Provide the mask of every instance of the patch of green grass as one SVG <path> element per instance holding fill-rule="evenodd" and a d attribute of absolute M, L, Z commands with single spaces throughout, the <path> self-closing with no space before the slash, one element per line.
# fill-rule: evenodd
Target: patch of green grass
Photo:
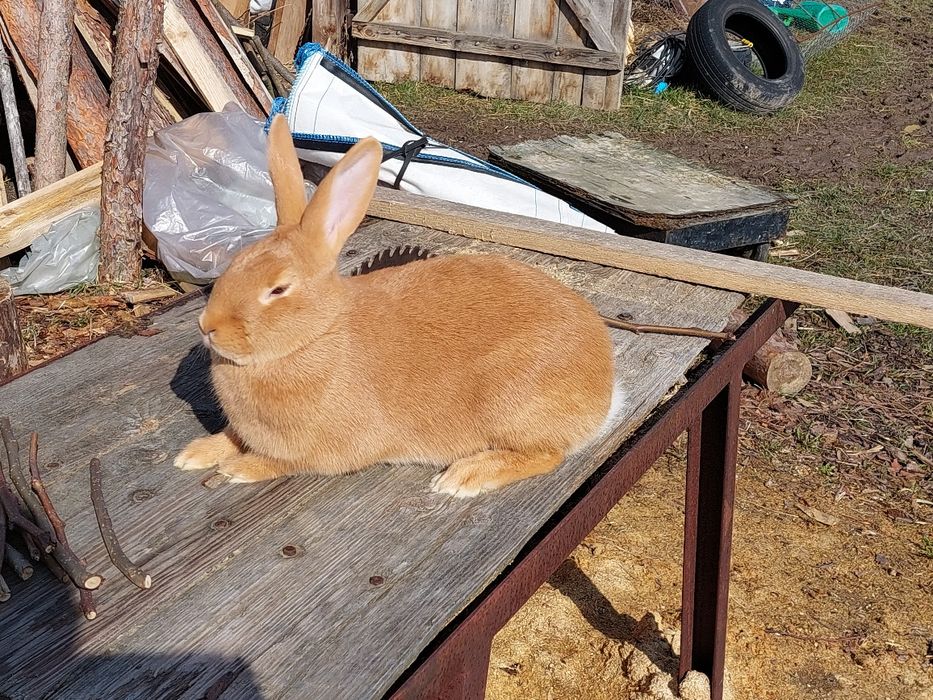
<path fill-rule="evenodd" d="M 923 535 L 917 546 L 920 555 L 928 559 L 933 559 L 933 537 Z"/>
<path fill-rule="evenodd" d="M 829 463 L 823 462 L 817 469 L 818 473 L 825 478 L 830 478 L 836 476 L 836 469 L 835 465 Z"/>
<path fill-rule="evenodd" d="M 819 437 L 811 433 L 808 426 L 802 425 L 797 425 L 794 429 L 793 434 L 796 441 L 801 448 L 806 451 L 812 453 L 818 453 L 822 450 Z"/>

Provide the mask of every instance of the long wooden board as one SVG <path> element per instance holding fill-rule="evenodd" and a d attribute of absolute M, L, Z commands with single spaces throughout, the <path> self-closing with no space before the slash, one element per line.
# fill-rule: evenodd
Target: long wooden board
<path fill-rule="evenodd" d="M 101 166 L 99 162 L 51 185 L 15 200 L 0 208 L 0 258 L 29 246 L 37 237 L 45 234 L 53 223 L 82 208 L 100 200 Z"/>
<path fill-rule="evenodd" d="M 369 214 L 385 219 L 424 226 L 477 239 L 677 280 L 873 316 L 880 319 L 933 328 L 933 295 L 836 277 L 818 273 L 606 233 L 449 202 L 380 187 L 369 210 Z"/>
<path fill-rule="evenodd" d="M 440 200 L 379 187 L 368 211 L 371 216 L 398 222 L 419 225 L 467 237 L 711 287 L 769 296 L 933 329 L 933 295 L 675 246 L 610 234 Z M 0 208 L 0 257 L 21 249 L 47 230 L 51 223 L 99 197 L 99 164 L 95 173 L 89 168 L 47 188 Z"/>

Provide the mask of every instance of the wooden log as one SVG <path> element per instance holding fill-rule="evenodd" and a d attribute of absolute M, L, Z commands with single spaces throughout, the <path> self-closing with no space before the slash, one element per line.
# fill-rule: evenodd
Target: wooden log
<path fill-rule="evenodd" d="M 75 23 L 80 35 L 93 54 L 104 73 L 109 77 L 113 77 L 113 43 L 111 26 L 92 4 L 87 0 L 76 0 Z M 153 94 L 154 101 L 150 118 L 150 133 L 183 119 L 181 115 L 175 107 L 166 93 L 156 84 Z"/>
<path fill-rule="evenodd" d="M 100 198 L 101 164 L 97 163 L 42 189 L 11 202 L 0 209 L 0 257 L 19 251 L 31 244 L 34 239 L 47 232 L 52 223 L 93 203 Z"/>
<path fill-rule="evenodd" d="M 72 64 L 68 90 L 66 134 L 68 142 L 81 167 L 87 167 L 102 159 L 108 110 L 108 95 L 80 41 L 72 40 L 71 60 Z M 0 0 L 0 11 L 7 29 L 21 56 L 26 67 L 34 77 L 39 73 L 39 49 L 37 39 L 39 33 L 40 15 L 36 0 Z M 73 37 L 77 30 L 72 26 L 68 32 Z"/>
<path fill-rule="evenodd" d="M 66 137 L 68 90 L 73 51 L 74 29 L 75 0 L 44 0 L 41 11 L 38 41 L 39 61 L 37 77 L 38 101 L 36 112 L 35 183 L 37 190 L 64 177 L 67 151 L 67 141 Z"/>
<path fill-rule="evenodd" d="M 19 324 L 12 290 L 9 283 L 4 278 L 0 277 L 0 382 L 4 381 L 23 372 L 28 368 L 26 352 Z"/>
<path fill-rule="evenodd" d="M 159 59 L 158 44 L 165 0 L 124 0 L 117 23 L 113 81 L 111 87 L 111 113 L 102 170 L 99 280 L 104 283 L 138 284 L 141 276 L 142 192 L 142 175 L 153 92 Z"/>
<path fill-rule="evenodd" d="M 32 190 L 27 168 L 20 121 L 19 116 L 8 56 L 2 40 L 0 40 L 0 100 L 2 100 L 5 121 L 13 164 L 16 188 L 19 198 L 29 194 Z"/>
<path fill-rule="evenodd" d="M 595 231 L 514 214 L 503 213 L 379 187 L 367 212 L 372 216 L 399 222 L 419 225 L 472 238 L 700 285 L 782 299 L 827 308 L 841 309 L 862 315 L 933 329 L 933 295 L 869 283 L 677 246 Z"/>
<path fill-rule="evenodd" d="M 789 396 L 799 393 L 807 384 L 812 376 L 812 366 L 808 357 L 799 351 L 793 338 L 782 330 L 778 330 L 758 351 L 742 370 L 746 378 L 769 391 Z M 739 308 L 732 313 L 724 330 L 734 333 L 749 317 Z"/>

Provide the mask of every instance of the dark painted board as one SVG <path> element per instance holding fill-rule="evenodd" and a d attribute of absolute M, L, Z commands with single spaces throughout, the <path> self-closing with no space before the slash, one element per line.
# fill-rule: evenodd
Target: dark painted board
<path fill-rule="evenodd" d="M 688 220 L 732 213 L 780 209 L 788 207 L 788 200 L 781 195 L 741 180 L 724 176 L 619 134 L 607 133 L 579 137 L 561 136 L 541 141 L 530 141 L 491 149 L 492 159 L 528 179 L 547 185 L 572 199 L 578 200 L 636 225 L 661 230 L 681 227 Z"/>
<path fill-rule="evenodd" d="M 151 337 L 109 337 L 0 387 L 0 412 L 11 416 L 22 445 L 30 428 L 41 432 L 41 461 L 59 460 L 64 465 L 48 473 L 49 490 L 68 526 L 70 541 L 107 580 L 98 593 L 99 618 L 89 623 L 77 613 L 73 592 L 39 572 L 28 582 L 11 581 L 14 598 L 0 606 L 0 694 L 15 698 L 200 698 L 210 689 L 227 688 L 223 698 L 364 698 L 380 696 L 444 627 L 498 574 L 527 540 L 677 382 L 704 346 L 704 340 L 614 332 L 619 378 L 629 398 L 615 431 L 550 474 L 471 501 L 454 500 L 429 492 L 430 468 L 412 465 L 378 466 L 355 475 L 328 478 L 304 476 L 262 484 L 202 488 L 203 473 L 175 471 L 172 457 L 188 440 L 220 425 L 220 417 L 212 401 L 195 321 L 204 300 L 198 299 L 156 316 L 152 325 L 163 332 Z M 732 293 L 481 243 L 411 226 L 379 222 L 363 229 L 349 242 L 341 267 L 346 270 L 385 246 L 412 242 L 441 253 L 503 251 L 543 268 L 591 298 L 605 314 L 626 313 L 639 322 L 720 327 L 742 297 Z M 153 588 L 142 593 L 122 578 L 107 561 L 90 504 L 86 463 L 98 455 L 104 464 L 104 489 L 125 548 L 153 577 Z M 303 547 L 304 555 L 285 560 L 279 553 L 286 543 Z M 385 579 L 379 587 L 369 583 L 373 575 Z"/>

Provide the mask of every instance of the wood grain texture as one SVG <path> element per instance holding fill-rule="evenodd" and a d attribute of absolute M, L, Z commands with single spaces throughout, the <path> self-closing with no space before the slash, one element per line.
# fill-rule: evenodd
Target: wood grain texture
<path fill-rule="evenodd" d="M 6 380 L 26 370 L 28 366 L 25 346 L 21 332 L 17 312 L 11 287 L 5 278 L 0 277 L 0 381 Z M 2 552 L 0 552 L 0 561 L 2 561 Z"/>
<path fill-rule="evenodd" d="M 555 68 L 553 73 L 552 94 L 551 101 L 577 105 L 581 105 L 584 72 L 583 68 L 572 66 Z M 572 12 L 566 4 L 565 0 L 559 0 L 558 7 L 558 24 L 556 42 L 558 47 L 585 48 L 583 37 L 585 32 Z"/>
<path fill-rule="evenodd" d="M 820 306 L 933 329 L 933 295 L 863 282 L 671 245 L 589 230 L 512 214 L 507 214 L 380 187 L 369 209 L 370 216 L 419 225 L 496 243 L 692 283 Z"/>
<path fill-rule="evenodd" d="M 68 86 L 67 117 L 66 131 L 69 146 L 83 168 L 100 160 L 102 156 L 108 110 L 108 95 L 81 43 L 72 37 L 71 72 Z M 0 14 L 26 68 L 34 79 L 39 68 L 39 49 L 37 39 L 39 34 L 40 16 L 37 0 L 0 0 Z M 78 31 L 72 26 L 69 31 L 75 35 Z"/>
<path fill-rule="evenodd" d="M 141 280 L 141 259 L 143 168 L 151 109 L 159 59 L 158 44 L 163 24 L 164 0 L 126 0 L 122 5 L 117 23 L 110 102 L 110 116 L 102 166 L 99 280 L 105 284 L 121 284 L 138 285 Z"/>
<path fill-rule="evenodd" d="M 345 62 L 349 59 L 349 51 L 347 31 L 347 22 L 350 11 L 349 0 L 317 0 L 313 7 L 311 22 L 311 35 L 312 41 L 319 43 L 327 50 Z"/>
<path fill-rule="evenodd" d="M 237 21 L 243 22 L 248 17 L 249 9 L 249 0 L 220 0 L 222 4 Z"/>
<path fill-rule="evenodd" d="M 620 108 L 625 64 L 630 42 L 628 33 L 632 30 L 631 19 L 631 6 L 632 0 L 609 0 L 609 8 L 607 15 L 611 34 L 617 55 L 617 69 L 606 75 L 606 87 L 604 97 L 603 109 L 612 111 Z"/>
<path fill-rule="evenodd" d="M 612 35 L 610 27 L 613 7 L 618 0 L 566 0 L 567 6 L 577 19 L 596 48 L 606 51 L 618 51 L 618 47 Z"/>
<path fill-rule="evenodd" d="M 108 78 L 113 76 L 113 43 L 111 26 L 88 0 L 77 0 L 74 21 L 80 35 Z M 163 128 L 182 119 L 180 114 L 172 103 L 170 99 L 160 87 L 155 86 L 153 94 L 154 100 L 150 117 L 150 132 Z"/>
<path fill-rule="evenodd" d="M 38 40 L 37 100 L 35 145 L 34 180 L 35 188 L 40 189 L 64 177 L 67 157 L 67 117 L 68 91 L 73 51 L 83 49 L 80 45 L 76 45 L 74 28 L 75 0 L 44 0 L 41 7 Z"/>
<path fill-rule="evenodd" d="M 454 88 L 456 83 L 456 55 L 454 51 L 430 48 L 424 47 L 421 52 L 421 72 L 420 79 L 425 82 L 449 88 Z M 421 0 L 421 19 L 420 26 L 429 29 L 437 29 L 453 32 L 457 27 L 457 0 Z"/>
<path fill-rule="evenodd" d="M 213 0 L 195 0 L 202 16 L 214 34 L 243 81 L 244 85 L 253 95 L 264 115 L 268 115 L 271 106 L 272 98 L 246 53 L 242 44 L 235 34 L 233 30 L 221 16 Z M 289 61 L 295 58 L 293 54 Z"/>
<path fill-rule="evenodd" d="M 197 9 L 187 0 L 166 0 L 165 5 L 163 33 L 165 40 L 177 56 L 198 92 L 212 110 L 221 111 L 228 102 L 239 104 L 246 112 L 257 118 L 264 118 L 264 113 L 253 95 L 246 87 L 225 52 Z"/>
<path fill-rule="evenodd" d="M 271 33 L 268 47 L 271 53 L 285 65 L 291 65 L 294 60 L 297 46 L 303 32 L 307 15 L 307 0 L 279 0 L 276 7 L 276 20 Z"/>
<path fill-rule="evenodd" d="M 362 70 L 363 77 L 373 76 L 373 80 L 388 82 L 399 82 L 407 80 L 417 80 L 420 76 L 420 51 L 407 42 L 396 39 L 393 32 L 387 32 L 375 41 L 370 37 L 361 37 L 366 41 L 360 41 L 357 52 L 359 65 Z M 391 0 L 374 15 L 374 26 L 395 25 L 411 27 L 421 20 L 421 0 Z"/>
<path fill-rule="evenodd" d="M 788 207 L 788 200 L 779 193 L 759 187 L 740 179 L 728 177 L 620 134 L 606 133 L 580 137 L 563 136 L 490 149 L 495 160 L 541 184 L 552 186 L 633 224 L 661 226 L 659 219 L 678 220 L 740 212 Z"/>
<path fill-rule="evenodd" d="M 506 98 L 511 97 L 511 63 L 508 59 L 490 57 L 477 50 L 476 54 L 464 53 L 458 54 L 456 64 L 456 89 L 471 91 L 484 96 Z M 511 37 L 514 23 L 514 0 L 459 0 L 457 10 L 457 32 L 462 34 L 477 35 L 485 37 Z"/>
<path fill-rule="evenodd" d="M 23 249 L 39 236 L 47 232 L 52 223 L 100 199 L 101 164 L 97 163 L 25 197 L 19 198 L 0 208 L 0 257 Z"/>
<path fill-rule="evenodd" d="M 4 607 L 5 672 L 0 677 L 0 691 L 12 697 L 43 698 L 63 692 L 75 697 L 201 698 L 217 683 L 226 698 L 380 697 L 442 628 L 496 576 L 528 539 L 678 381 L 705 342 L 697 339 L 641 336 L 614 330 L 619 378 L 628 398 L 617 428 L 608 437 L 563 464 L 556 472 L 474 500 L 453 500 L 427 491 L 433 468 L 414 465 L 379 466 L 354 475 L 329 478 L 299 477 L 264 484 L 206 489 L 198 484 L 204 475 L 174 470 L 170 460 L 186 441 L 219 425 L 195 322 L 202 302 L 192 302 L 154 318 L 154 337 L 110 337 L 0 388 L 0 403 L 16 420 L 13 428 L 21 437 L 33 426 L 41 432 L 46 457 L 64 462 L 47 476 L 49 493 L 68 522 L 71 545 L 109 578 L 97 597 L 100 616 L 86 625 L 69 604 L 69 592 L 40 571 Z M 736 295 L 525 252 L 508 251 L 585 293 L 605 313 L 630 312 L 638 321 L 720 327 L 740 298 Z M 347 271 L 381 248 L 415 242 L 439 253 L 503 252 L 501 248 L 413 227 L 380 222 L 362 229 L 350 241 L 340 266 Z M 99 455 L 113 522 L 128 552 L 132 552 L 157 583 L 143 594 L 117 576 L 101 544 L 89 499 L 85 463 Z M 279 552 L 287 543 L 301 547 L 302 555 L 286 559 Z M 56 658 L 56 664 L 35 665 L 35 658 Z M 368 582 L 376 574 L 385 580 L 378 588 Z"/>
<path fill-rule="evenodd" d="M 537 41 L 550 46 L 556 44 L 558 23 L 558 7 L 557 0 L 515 0 L 514 38 Z M 551 67 L 543 63 L 531 61 L 515 61 L 512 70 L 512 98 L 541 103 L 549 102 L 551 98 L 553 79 Z"/>
<path fill-rule="evenodd" d="M 599 67 L 606 68 L 617 64 L 619 58 L 616 54 L 584 48 L 560 47 L 542 42 L 511 38 L 498 38 L 437 29 L 430 29 L 377 22 L 361 22 L 353 21 L 353 36 L 368 42 L 388 42 L 413 46 L 448 49 L 457 52 L 481 54 L 488 58 L 495 57 L 517 58 L 530 62 Z M 544 91 L 544 85 L 533 88 L 538 91 Z"/>

